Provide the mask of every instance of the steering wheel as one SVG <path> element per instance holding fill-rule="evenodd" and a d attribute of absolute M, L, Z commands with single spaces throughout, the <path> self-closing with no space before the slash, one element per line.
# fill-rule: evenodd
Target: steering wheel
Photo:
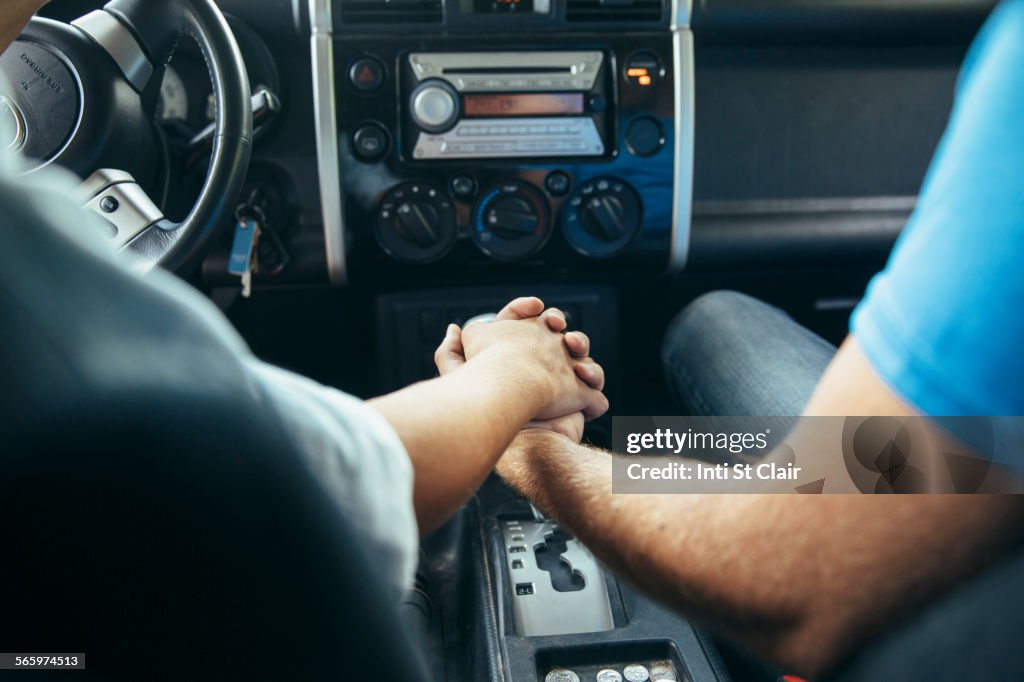
<path fill-rule="evenodd" d="M 244 62 L 232 32 L 214 0 L 116 0 L 68 24 L 35 17 L 20 38 L 0 57 L 0 71 L 9 83 L 9 90 L 0 96 L 0 115 L 14 119 L 14 139 L 0 141 L 0 148 L 19 149 L 28 161 L 28 173 L 51 164 L 62 166 L 82 178 L 81 201 L 85 207 L 108 219 L 111 247 L 129 252 L 137 268 L 145 271 L 157 265 L 180 271 L 197 265 L 216 230 L 235 209 L 249 163 L 252 137 L 251 93 Z M 181 223 L 168 220 L 143 189 L 155 179 L 160 149 L 152 121 L 160 78 L 183 36 L 196 40 L 208 67 L 216 103 L 215 136 L 207 175 L 190 214 Z"/>

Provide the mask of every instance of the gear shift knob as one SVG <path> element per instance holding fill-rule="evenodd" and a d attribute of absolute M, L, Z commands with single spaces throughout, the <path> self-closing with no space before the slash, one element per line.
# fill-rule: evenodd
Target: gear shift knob
<path fill-rule="evenodd" d="M 463 326 L 464 329 L 474 324 L 481 323 L 491 323 L 496 321 L 497 317 L 497 313 L 487 313 L 475 316 L 467 320 Z"/>

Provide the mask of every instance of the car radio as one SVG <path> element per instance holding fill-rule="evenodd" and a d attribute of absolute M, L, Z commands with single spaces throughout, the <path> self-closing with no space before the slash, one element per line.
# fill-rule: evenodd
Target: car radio
<path fill-rule="evenodd" d="M 402 89 L 407 107 L 407 155 L 418 160 L 512 158 L 601 157 L 614 148 L 605 142 L 610 138 L 609 94 L 607 60 L 602 50 L 580 51 L 497 52 L 491 53 L 411 53 L 403 60 Z"/>
<path fill-rule="evenodd" d="M 524 3 L 424 0 L 415 14 L 405 5 L 315 1 L 313 48 L 320 183 L 328 266 L 332 280 L 457 276 L 488 279 L 551 267 L 656 272 L 683 267 L 688 250 L 693 158 L 693 47 L 686 2 L 646 0 L 640 5 L 569 3 L 564 0 Z"/>

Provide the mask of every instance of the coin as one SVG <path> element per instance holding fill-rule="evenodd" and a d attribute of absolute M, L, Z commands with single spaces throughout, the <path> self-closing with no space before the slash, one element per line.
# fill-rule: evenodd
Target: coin
<path fill-rule="evenodd" d="M 563 669 L 553 669 L 545 676 L 545 682 L 581 682 L 580 678 L 574 671 Z"/>
<path fill-rule="evenodd" d="M 628 682 L 648 682 L 650 679 L 650 675 L 648 670 L 645 666 L 638 664 L 627 665 L 623 672 L 624 679 Z"/>
<path fill-rule="evenodd" d="M 650 670 L 650 678 L 651 682 L 674 682 L 678 679 L 673 667 L 668 661 L 660 661 L 652 664 Z"/>

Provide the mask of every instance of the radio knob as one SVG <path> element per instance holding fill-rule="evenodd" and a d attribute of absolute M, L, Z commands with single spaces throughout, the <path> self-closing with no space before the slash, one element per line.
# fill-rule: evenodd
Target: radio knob
<path fill-rule="evenodd" d="M 428 132 L 437 133 L 445 131 L 452 127 L 458 118 L 459 107 L 458 102 L 458 93 L 447 83 L 440 80 L 429 80 L 418 86 L 413 92 L 411 98 L 411 108 L 413 119 L 420 128 Z"/>

